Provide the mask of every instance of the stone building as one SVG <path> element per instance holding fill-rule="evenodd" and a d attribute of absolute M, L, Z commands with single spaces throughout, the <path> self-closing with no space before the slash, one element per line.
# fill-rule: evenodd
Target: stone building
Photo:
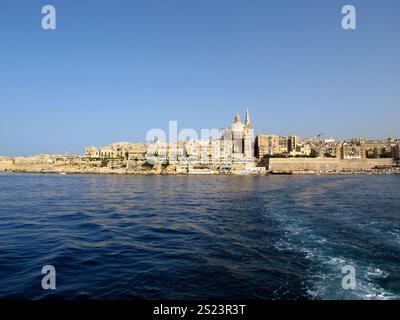
<path fill-rule="evenodd" d="M 301 141 L 299 137 L 294 135 L 290 136 L 267 135 L 261 134 L 256 137 L 255 142 L 256 158 L 263 158 L 267 156 L 287 156 L 310 155 L 310 147 L 306 144 Z"/>
<path fill-rule="evenodd" d="M 309 141 L 311 148 L 313 157 L 324 158 L 342 158 L 342 146 L 341 142 L 339 142 L 332 138 L 323 140 L 317 139 L 313 139 Z"/>
<path fill-rule="evenodd" d="M 307 157 L 310 156 L 311 152 L 311 147 L 309 144 L 301 142 L 298 142 L 296 145 L 294 150 L 290 152 L 291 157 L 292 156 L 299 157 L 303 156 Z"/>
<path fill-rule="evenodd" d="M 343 159 L 349 160 L 350 159 L 362 159 L 362 143 L 361 139 L 352 139 L 352 140 L 344 142 L 343 142 L 342 146 L 342 150 L 341 157 Z"/>
<path fill-rule="evenodd" d="M 392 147 L 395 146 L 395 141 L 391 138 L 386 139 L 388 140 L 363 140 L 361 141 L 362 147 L 362 158 L 392 158 L 393 156 L 392 151 Z"/>
<path fill-rule="evenodd" d="M 254 150 L 253 135 L 251 126 L 249 113 L 247 109 L 245 123 L 241 122 L 239 114 L 236 114 L 234 123 L 227 128 L 221 130 L 221 136 L 219 139 L 215 138 L 211 138 L 208 140 L 192 140 L 178 142 L 178 144 L 162 142 L 157 140 L 147 146 L 146 158 L 150 164 L 200 164 L 204 165 L 241 163 L 239 164 L 254 163 Z"/>
<path fill-rule="evenodd" d="M 124 159 L 126 160 L 131 159 L 140 160 L 144 158 L 146 151 L 146 144 L 135 144 L 127 142 L 120 142 L 114 143 L 99 148 L 92 146 L 85 148 L 85 156 L 94 159 Z"/>
<path fill-rule="evenodd" d="M 254 161 L 253 131 L 251 127 L 250 117 L 248 109 L 246 112 L 246 117 L 244 123 L 241 122 L 240 116 L 237 112 L 234 119 L 234 123 L 227 128 L 221 130 L 221 143 L 224 156 L 229 156 L 229 150 L 225 150 L 231 148 L 231 152 L 232 162 L 249 161 Z"/>
<path fill-rule="evenodd" d="M 392 157 L 395 159 L 400 159 L 400 143 L 398 143 L 392 146 Z"/>
<path fill-rule="evenodd" d="M 275 135 L 268 135 L 262 134 L 257 136 L 255 140 L 255 147 L 256 157 L 258 158 L 262 158 L 266 156 L 270 156 L 282 153 L 280 141 L 279 136 Z"/>

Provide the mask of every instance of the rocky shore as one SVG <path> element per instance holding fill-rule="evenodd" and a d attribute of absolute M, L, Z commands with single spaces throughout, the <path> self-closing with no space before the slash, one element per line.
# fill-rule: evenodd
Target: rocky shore
<path fill-rule="evenodd" d="M 308 161 L 304 159 L 277 159 L 263 166 L 242 166 L 238 165 L 228 166 L 213 165 L 205 166 L 191 166 L 187 167 L 180 165 L 163 165 L 159 164 L 153 165 L 149 164 L 145 161 L 127 161 L 123 159 L 94 160 L 78 156 L 73 157 L 43 158 L 0 158 L 0 172 L 31 173 L 54 174 L 113 174 L 124 175 L 126 174 L 137 175 L 212 175 L 216 174 L 223 175 L 264 175 L 268 174 L 279 175 L 330 175 L 373 174 L 400 174 L 400 167 L 398 163 L 392 160 L 376 161 L 343 161 L 337 160 L 335 164 L 330 160 L 320 160 L 312 159 Z M 224 169 L 229 166 L 229 170 Z"/>
<path fill-rule="evenodd" d="M 17 173 L 30 173 L 53 174 L 101 174 L 130 175 L 195 175 L 199 173 L 177 173 L 174 166 L 153 167 L 147 166 L 139 167 L 134 169 L 101 167 L 86 167 L 62 166 L 18 165 L 14 166 L 0 167 L 0 172 Z M 234 171 L 226 173 L 219 172 L 218 170 L 211 170 L 203 174 L 214 175 L 278 175 L 357 175 L 361 174 L 370 175 L 395 174 L 400 174 L 400 167 L 394 167 L 392 168 L 361 170 L 343 170 L 337 171 L 327 170 L 309 171 L 301 170 L 281 171 L 271 170 L 264 173 L 255 173 L 238 171 Z"/>

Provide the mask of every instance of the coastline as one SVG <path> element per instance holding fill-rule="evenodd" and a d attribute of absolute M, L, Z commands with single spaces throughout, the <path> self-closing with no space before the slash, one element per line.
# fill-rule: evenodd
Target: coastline
<path fill-rule="evenodd" d="M 69 158 L 65 157 L 41 158 L 0 158 L 0 172 L 17 173 L 60 174 L 84 174 L 129 175 L 204 175 L 208 176 L 215 175 L 237 175 L 241 176 L 248 175 L 260 176 L 271 175 L 365 175 L 400 174 L 400 166 L 398 161 L 391 159 L 371 159 L 351 160 L 333 159 L 279 158 L 269 159 L 265 162 L 244 163 L 234 163 L 230 165 L 214 164 L 151 164 L 145 161 L 133 161 L 121 159 L 112 159 L 107 161 L 95 160 L 77 156 Z"/>
<path fill-rule="evenodd" d="M 180 173 L 163 170 L 156 172 L 152 170 L 144 171 L 146 170 L 120 170 L 116 169 L 98 170 L 52 170 L 40 169 L 42 170 L 12 169 L 0 169 L 0 173 L 19 174 L 68 175 L 115 175 L 119 176 L 126 175 L 153 176 L 161 176 L 165 175 L 170 176 L 284 176 L 292 175 L 295 176 L 337 176 L 360 175 L 400 175 L 400 167 L 396 168 L 390 169 L 357 170 L 347 171 L 283 171 L 275 172 L 277 171 L 267 171 L 264 173 L 221 173 L 217 172 L 197 174 L 195 173 Z"/>

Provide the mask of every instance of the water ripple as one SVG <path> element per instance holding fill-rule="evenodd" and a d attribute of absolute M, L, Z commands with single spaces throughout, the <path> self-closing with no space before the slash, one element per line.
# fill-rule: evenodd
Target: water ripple
<path fill-rule="evenodd" d="M 191 299 L 218 298 L 291 299 L 395 299 L 400 297 L 400 182 L 398 176 L 339 176 L 199 177 L 74 175 L 68 176 L 23 174 L 0 174 L 0 298 L 42 299 L 47 298 L 80 299 L 166 299 L 170 298 Z M 41 267 L 47 264 L 54 265 L 57 271 L 57 288 L 54 292 L 41 289 Z M 353 265 L 357 271 L 357 289 L 352 291 L 341 289 L 342 269 L 343 265 Z"/>

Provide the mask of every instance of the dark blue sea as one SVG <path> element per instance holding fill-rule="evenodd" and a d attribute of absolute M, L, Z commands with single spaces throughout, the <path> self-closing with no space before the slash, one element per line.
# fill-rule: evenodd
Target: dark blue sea
<path fill-rule="evenodd" d="M 0 298 L 36 299 L 51 298 L 74 299 L 205 299 L 209 298 L 242 299 L 400 299 L 400 176 L 392 175 L 352 176 L 164 176 L 72 175 L 8 174 L 3 172 L 0 176 Z M 44 290 L 41 285 L 43 265 L 53 265 L 56 270 L 56 290 Z M 342 268 L 349 265 L 356 269 L 356 288 L 345 290 L 342 286 Z"/>

